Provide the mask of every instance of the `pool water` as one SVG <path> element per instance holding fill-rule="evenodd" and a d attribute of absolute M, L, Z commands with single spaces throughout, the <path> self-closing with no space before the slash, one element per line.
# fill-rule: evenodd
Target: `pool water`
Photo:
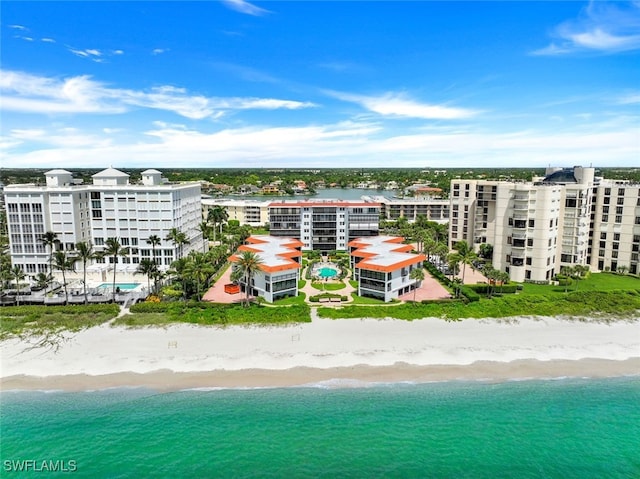
<path fill-rule="evenodd" d="M 115 287 L 120 289 L 121 290 L 132 290 L 136 288 L 141 284 L 139 283 L 115 283 Z M 113 283 L 103 283 L 98 286 L 99 289 L 110 289 L 113 287 Z"/>
<path fill-rule="evenodd" d="M 318 276 L 321 278 L 332 278 L 337 276 L 338 275 L 338 271 L 334 268 L 328 267 L 323 267 L 318 270 Z"/>

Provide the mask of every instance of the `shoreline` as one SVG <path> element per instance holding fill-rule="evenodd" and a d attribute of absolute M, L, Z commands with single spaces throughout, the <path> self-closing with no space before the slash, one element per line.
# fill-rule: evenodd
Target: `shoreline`
<path fill-rule="evenodd" d="M 501 383 L 510 381 L 580 379 L 600 379 L 618 377 L 640 377 L 640 357 L 623 360 L 612 360 L 589 358 L 577 360 L 563 360 L 541 361 L 533 359 L 504 362 L 480 361 L 467 365 L 434 365 L 424 366 L 399 363 L 389 366 L 374 366 L 362 365 L 322 369 L 318 368 L 298 367 L 285 370 L 251 369 L 228 371 L 175 372 L 167 370 L 158 370 L 145 373 L 121 372 L 102 375 L 80 374 L 42 377 L 19 375 L 0 378 L 0 392 L 45 391 L 84 392 L 120 388 L 143 388 L 163 392 L 205 389 L 241 389 L 311 387 L 332 389 L 337 388 L 356 388 L 395 384 L 419 384 L 453 382 Z"/>
<path fill-rule="evenodd" d="M 596 319 L 580 321 L 549 317 L 469 320 L 449 322 L 433 318 L 411 321 L 367 319 L 330 320 L 314 317 L 312 322 L 285 326 L 242 326 L 212 327 L 178 324 L 165 327 L 129 328 L 104 324 L 74 333 L 66 332 L 49 338 L 42 344 L 37 344 L 38 338 L 12 338 L 0 342 L 0 389 L 82 390 L 115 387 L 146 386 L 158 389 L 272 387 L 315 385 L 326 383 L 356 384 L 469 380 L 549 379 L 563 377 L 608 377 L 640 374 L 640 322 L 638 318 L 605 323 Z"/>

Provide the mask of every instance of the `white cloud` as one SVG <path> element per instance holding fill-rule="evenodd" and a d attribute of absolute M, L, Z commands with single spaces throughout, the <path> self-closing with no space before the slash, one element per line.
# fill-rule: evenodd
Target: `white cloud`
<path fill-rule="evenodd" d="M 25 36 L 15 35 L 14 38 L 15 38 L 31 42 L 35 41 L 34 40 L 32 37 Z"/>
<path fill-rule="evenodd" d="M 56 129 L 48 133 L 37 130 L 15 130 L 0 143 L 10 144 L 22 141 L 15 153 L 9 148 L 4 154 L 8 162 L 30 167 L 85 166 L 88 157 L 96 164 L 124 163 L 137 167 L 175 167 L 177 161 L 188 158 L 183 167 L 229 167 L 241 164 L 246 167 L 298 167 L 302 164 L 310 166 L 413 166 L 440 165 L 444 167 L 465 166 L 545 166 L 551 157 L 556 165 L 593 164 L 597 166 L 637 166 L 637 151 L 640 146 L 635 121 L 606 130 L 600 123 L 588 127 L 560 129 L 557 123 L 553 125 L 554 130 L 515 130 L 501 132 L 462 128 L 437 128 L 409 133 L 391 134 L 378 123 L 343 122 L 334 124 L 287 127 L 258 126 L 205 131 L 159 122 L 143 134 L 118 143 L 119 137 L 115 135 L 107 141 L 102 134 L 85 133 L 74 129 Z M 34 137 L 25 154 L 25 137 Z"/>
<path fill-rule="evenodd" d="M 256 6 L 244 0 L 223 0 L 223 4 L 229 8 L 238 12 L 254 16 L 261 16 L 272 12 Z"/>
<path fill-rule="evenodd" d="M 133 107 L 138 107 L 170 111 L 187 118 L 198 120 L 206 118 L 217 118 L 231 110 L 264 109 L 262 110 L 285 109 L 291 110 L 313 107 L 314 103 L 266 98 L 220 98 L 189 94 L 186 89 L 172 86 L 158 86 L 146 91 L 112 88 L 87 76 L 80 76 L 63 79 L 40 77 L 21 72 L 3 71 L 0 77 L 0 89 L 3 99 L 1 106 L 4 110 L 43 114 L 62 113 L 104 113 L 111 114 L 129 111 Z"/>
<path fill-rule="evenodd" d="M 29 29 L 22 25 L 16 24 L 11 24 L 13 25 L 8 25 L 8 27 L 14 29 L 24 31 L 28 31 Z"/>
<path fill-rule="evenodd" d="M 640 104 L 640 92 L 636 92 L 634 93 L 630 93 L 619 98 L 617 102 L 617 103 L 625 105 L 634 104 Z"/>
<path fill-rule="evenodd" d="M 152 55 L 157 55 L 165 53 L 165 52 L 169 50 L 166 49 L 158 48 L 154 49 L 151 51 Z"/>
<path fill-rule="evenodd" d="M 577 19 L 569 20 L 561 24 L 555 28 L 552 35 L 556 39 L 546 47 L 536 50 L 531 54 L 552 56 L 580 52 L 586 52 L 615 53 L 640 49 L 640 2 L 633 2 L 626 4 L 594 1 L 590 3 L 581 13 Z"/>
<path fill-rule="evenodd" d="M 54 39 L 50 38 L 41 38 L 42 43 L 43 42 L 50 43 L 56 43 L 56 41 Z"/>
<path fill-rule="evenodd" d="M 451 120 L 473 117 L 479 113 L 471 109 L 458 108 L 424 103 L 420 103 L 408 98 L 404 95 L 395 93 L 389 93 L 379 96 L 367 96 L 329 91 L 325 92 L 341 100 L 356 103 L 370 111 L 386 117 L 399 117 L 410 118 Z"/>
<path fill-rule="evenodd" d="M 113 50 L 111 51 L 112 55 L 120 55 L 124 54 L 124 51 L 119 49 L 117 50 Z"/>

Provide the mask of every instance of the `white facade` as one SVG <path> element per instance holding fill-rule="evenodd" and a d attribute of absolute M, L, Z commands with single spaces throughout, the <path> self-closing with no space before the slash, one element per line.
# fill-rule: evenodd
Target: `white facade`
<path fill-rule="evenodd" d="M 363 201 L 321 200 L 317 200 L 272 202 L 269 207 L 269 213 L 270 233 L 275 236 L 295 237 L 303 243 L 303 250 L 319 250 L 324 251 L 339 250 L 346 251 L 348 242 L 355 238 L 365 236 L 377 236 L 379 229 L 380 204 L 376 202 Z"/>
<path fill-rule="evenodd" d="M 209 210 L 217 206 L 223 207 L 227 213 L 229 220 L 235 220 L 239 221 L 240 225 L 248 225 L 254 227 L 262 227 L 269 223 L 269 205 L 272 201 L 264 201 L 237 199 L 202 198 L 202 214 L 203 220 L 206 220 Z"/>
<path fill-rule="evenodd" d="M 160 184 L 160 174 L 153 169 L 143 173 L 143 184 L 129 184 L 128 174 L 110 168 L 93 176 L 93 185 L 75 185 L 71 173 L 64 170 L 53 170 L 46 173 L 46 187 L 27 184 L 10 185 L 5 188 L 6 207 L 12 263 L 21 267 L 27 275 L 48 272 L 49 251 L 41 242 L 42 234 L 51 231 L 57 234 L 58 249 L 72 252 L 77 242 L 91 242 L 97 252 L 103 250 L 107 238 L 117 238 L 123 247 L 129 248 L 130 254 L 118 260 L 117 271 L 131 274 L 143 258 L 152 258 L 152 247 L 145 242 L 152 234 L 161 238 L 161 244 L 156 247 L 156 263 L 165 271 L 174 260 L 187 254 L 192 250 L 202 251 L 202 236 L 198 229 L 201 216 L 200 187 L 198 183 L 173 184 Z M 185 234 L 190 243 L 179 248 L 165 238 L 173 227 Z M 101 272 L 104 277 L 107 270 L 113 271 L 112 258 L 103 258 L 92 265 L 90 270 Z"/>
<path fill-rule="evenodd" d="M 640 185 L 610 182 L 594 176 L 594 168 L 575 167 L 571 169 L 548 168 L 544 178 L 536 178 L 531 182 L 514 182 L 487 180 L 453 180 L 451 186 L 451 216 L 449 228 L 450 247 L 459 241 L 466 241 L 477 250 L 482 242 L 494 245 L 493 266 L 510 274 L 512 280 L 519 282 L 528 281 L 547 282 L 565 266 L 584 265 L 594 271 L 611 270 L 624 266 L 634 273 L 638 273 L 638 250 L 640 246 Z"/>
<path fill-rule="evenodd" d="M 422 264 L 426 259 L 425 255 L 411 253 L 411 245 L 403 244 L 403 237 L 383 236 L 358 238 L 349 243 L 351 266 L 354 272 L 354 279 L 358 281 L 358 295 L 376 297 L 388 302 L 419 287 L 421 282 L 410 277 L 412 271 L 417 268 L 422 268 Z"/>
<path fill-rule="evenodd" d="M 415 222 L 421 215 L 428 220 L 442 224 L 449 222 L 450 210 L 450 203 L 448 199 L 444 199 L 431 197 L 407 198 L 389 198 L 382 196 L 364 196 L 364 200 L 380 203 L 381 207 L 381 216 L 387 220 L 396 220 L 401 217 L 405 218 L 410 222 Z"/>
<path fill-rule="evenodd" d="M 261 261 L 260 268 L 253 276 L 249 285 L 246 284 L 246 279 L 242 277 L 239 281 L 242 291 L 246 292 L 248 286 L 251 295 L 262 297 L 269 302 L 285 297 L 298 295 L 298 282 L 300 278 L 301 259 L 302 255 L 301 251 L 302 243 L 294 238 L 281 238 L 263 235 L 255 235 L 248 238 L 245 245 L 240 246 L 237 252 L 228 259 L 233 263 L 237 263 L 242 253 L 246 251 L 255 253 Z"/>

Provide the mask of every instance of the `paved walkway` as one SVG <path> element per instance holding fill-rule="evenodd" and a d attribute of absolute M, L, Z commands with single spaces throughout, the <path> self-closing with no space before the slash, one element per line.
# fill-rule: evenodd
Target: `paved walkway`
<path fill-rule="evenodd" d="M 234 294 L 230 294 L 224 291 L 224 285 L 231 283 L 230 277 L 231 273 L 231 269 L 230 265 L 217 282 L 205 293 L 202 299 L 205 301 L 209 301 L 219 303 L 241 303 L 245 298 L 245 294 L 241 292 Z"/>

